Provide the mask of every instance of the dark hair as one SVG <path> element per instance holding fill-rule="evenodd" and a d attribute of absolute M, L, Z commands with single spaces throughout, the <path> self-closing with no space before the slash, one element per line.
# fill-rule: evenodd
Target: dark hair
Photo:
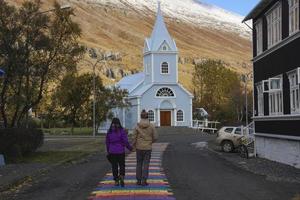
<path fill-rule="evenodd" d="M 141 114 L 141 118 L 144 119 L 148 119 L 148 112 L 145 111 L 147 110 L 142 110 Z"/>
<path fill-rule="evenodd" d="M 109 133 L 113 132 L 112 131 L 113 125 L 117 125 L 116 126 L 119 130 L 122 129 L 123 129 L 123 128 L 119 119 L 117 118 L 113 118 L 108 132 Z"/>

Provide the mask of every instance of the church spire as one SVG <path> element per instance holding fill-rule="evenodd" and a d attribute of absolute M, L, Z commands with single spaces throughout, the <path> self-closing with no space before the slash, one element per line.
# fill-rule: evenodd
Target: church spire
<path fill-rule="evenodd" d="M 162 2 L 158 1 L 158 13 L 161 13 L 161 3 Z"/>
<path fill-rule="evenodd" d="M 158 1 L 158 8 L 156 20 L 152 34 L 148 41 L 150 50 L 153 51 L 159 51 L 161 47 L 165 42 L 165 44 L 168 48 L 169 51 L 177 51 L 177 48 L 175 42 L 171 37 L 165 24 L 163 15 L 161 9 L 161 3 L 162 2 Z"/>

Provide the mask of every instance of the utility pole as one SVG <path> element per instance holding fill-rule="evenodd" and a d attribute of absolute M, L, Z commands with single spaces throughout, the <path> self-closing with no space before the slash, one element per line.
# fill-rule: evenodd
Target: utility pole
<path fill-rule="evenodd" d="M 96 112 L 95 114 L 96 110 L 96 93 L 95 78 L 95 68 L 98 63 L 97 61 L 93 66 L 93 137 L 97 136 L 96 135 Z"/>
<path fill-rule="evenodd" d="M 248 82 L 248 78 L 246 75 L 245 80 L 246 80 L 245 83 L 245 95 L 246 99 L 245 97 L 246 111 L 246 127 L 248 127 L 248 97 L 247 88 Z"/>
<path fill-rule="evenodd" d="M 96 124 L 96 74 L 95 69 L 99 62 L 100 63 L 102 60 L 96 58 L 98 57 L 94 49 L 91 49 L 89 53 L 90 58 L 95 59 L 97 59 L 95 63 L 92 63 L 91 61 L 84 59 L 93 66 L 93 137 L 97 136 L 96 135 L 96 127 L 97 129 Z"/>

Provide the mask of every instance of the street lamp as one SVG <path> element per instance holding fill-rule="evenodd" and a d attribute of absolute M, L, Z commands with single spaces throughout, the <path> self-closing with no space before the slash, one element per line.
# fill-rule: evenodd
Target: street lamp
<path fill-rule="evenodd" d="M 5 73 L 5 71 L 1 69 L 0 70 L 0 78 L 4 77 Z M 0 129 L 2 126 L 2 124 L 0 124 Z M 1 153 L 0 155 L 0 160 L 1 158 Z M 2 123 L 1 120 L 0 122 Z M 0 103 L 1 103 L 1 102 L 0 101 Z M 1 163 L 1 160 L 0 162 Z M 0 165 L 1 167 L 1 164 Z"/>
<path fill-rule="evenodd" d="M 103 61 L 99 59 L 96 58 L 98 57 L 94 49 L 91 49 L 89 53 L 90 58 L 95 59 L 97 59 L 95 63 L 90 62 L 92 61 L 86 60 L 84 61 L 86 61 L 90 64 L 92 65 L 93 71 L 93 137 L 97 136 L 96 135 L 96 89 L 95 80 L 96 76 L 95 71 L 96 66 L 101 62 Z"/>
<path fill-rule="evenodd" d="M 5 162 L 3 154 L 0 154 L 0 166 L 4 166 L 5 164 Z M 0 69 L 0 78 L 4 76 L 5 73 L 4 70 Z"/>

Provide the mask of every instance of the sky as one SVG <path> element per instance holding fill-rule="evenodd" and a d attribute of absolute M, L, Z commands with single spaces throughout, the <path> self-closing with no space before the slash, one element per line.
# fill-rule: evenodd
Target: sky
<path fill-rule="evenodd" d="M 255 6 L 261 0 L 200 0 L 203 2 L 210 3 L 208 4 L 213 4 L 226 10 L 228 10 L 239 14 L 243 16 L 246 16 Z"/>

